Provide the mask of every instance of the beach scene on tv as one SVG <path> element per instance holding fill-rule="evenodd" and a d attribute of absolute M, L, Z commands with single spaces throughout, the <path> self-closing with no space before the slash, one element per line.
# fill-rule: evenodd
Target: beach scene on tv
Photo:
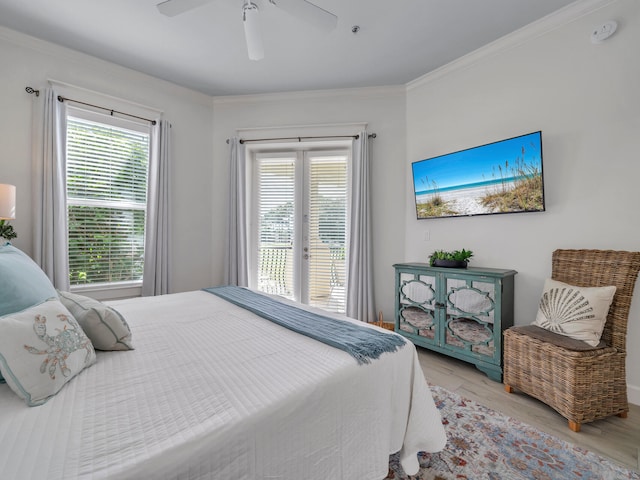
<path fill-rule="evenodd" d="M 488 214 L 544 211 L 544 190 L 543 185 L 541 131 L 413 163 L 412 167 L 417 219 Z"/>

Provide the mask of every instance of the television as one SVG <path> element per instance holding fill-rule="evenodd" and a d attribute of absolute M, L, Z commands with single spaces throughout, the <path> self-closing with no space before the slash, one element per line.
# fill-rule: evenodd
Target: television
<path fill-rule="evenodd" d="M 540 212 L 545 210 L 542 156 L 542 133 L 539 131 L 411 163 L 417 219 L 423 219 L 511 213 Z"/>

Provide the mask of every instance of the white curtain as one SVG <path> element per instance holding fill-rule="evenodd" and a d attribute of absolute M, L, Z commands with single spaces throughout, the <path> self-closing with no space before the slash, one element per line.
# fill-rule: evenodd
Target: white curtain
<path fill-rule="evenodd" d="M 376 319 L 374 302 L 372 258 L 370 190 L 370 167 L 368 141 L 368 134 L 363 130 L 353 142 L 352 159 L 350 218 L 349 253 L 347 296 L 347 316 L 367 322 L 374 322 Z"/>
<path fill-rule="evenodd" d="M 229 198 L 226 265 L 225 272 L 225 283 L 229 285 L 248 286 L 248 261 L 247 238 L 246 172 L 245 147 L 236 137 L 229 139 L 230 151 L 230 181 Z"/>
<path fill-rule="evenodd" d="M 151 127 L 150 144 L 150 154 L 147 199 L 147 210 L 145 232 L 144 266 L 142 290 L 142 296 L 149 296 L 165 294 L 170 293 L 171 269 L 171 220 L 170 203 L 171 193 L 170 170 L 171 166 L 170 155 L 171 124 L 165 120 L 159 120 Z"/>
<path fill-rule="evenodd" d="M 32 161 L 33 165 L 33 209 L 34 227 L 33 244 L 34 260 L 47 275 L 57 289 L 68 291 L 70 286 L 67 256 L 68 256 L 66 192 L 66 103 L 58 101 L 58 95 L 51 87 L 44 90 L 42 102 L 36 100 L 33 129 Z"/>

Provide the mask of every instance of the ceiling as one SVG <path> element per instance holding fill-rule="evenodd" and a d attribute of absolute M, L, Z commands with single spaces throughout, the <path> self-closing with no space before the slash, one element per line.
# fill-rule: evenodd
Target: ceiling
<path fill-rule="evenodd" d="M 316 5 L 338 16 L 337 29 L 327 33 L 306 24 L 264 0 L 253 0 L 259 9 L 265 55 L 263 61 L 248 60 L 241 14 L 243 0 L 216 0 L 172 18 L 158 13 L 156 5 L 160 0 L 0 0 L 0 25 L 122 65 L 213 96 L 379 86 L 403 85 L 468 53 L 553 12 L 569 4 L 575 0 L 312 0 Z M 360 26 L 358 34 L 351 33 L 354 25 Z"/>

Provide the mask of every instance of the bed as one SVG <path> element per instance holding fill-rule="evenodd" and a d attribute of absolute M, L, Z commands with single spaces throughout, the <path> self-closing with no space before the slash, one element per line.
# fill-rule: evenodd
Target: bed
<path fill-rule="evenodd" d="M 370 363 L 360 364 L 345 352 L 285 328 L 205 291 L 114 301 L 109 304 L 125 318 L 131 330 L 134 351 L 97 351 L 95 363 L 82 371 L 43 405 L 29 408 L 6 384 L 0 385 L 0 471 L 3 479 L 220 479 L 224 480 L 285 479 L 325 480 L 330 479 L 385 479 L 390 454 L 401 451 L 401 463 L 408 473 L 418 472 L 417 451 L 438 451 L 444 447 L 445 436 L 440 417 L 420 367 L 414 346 L 410 342 Z"/>

